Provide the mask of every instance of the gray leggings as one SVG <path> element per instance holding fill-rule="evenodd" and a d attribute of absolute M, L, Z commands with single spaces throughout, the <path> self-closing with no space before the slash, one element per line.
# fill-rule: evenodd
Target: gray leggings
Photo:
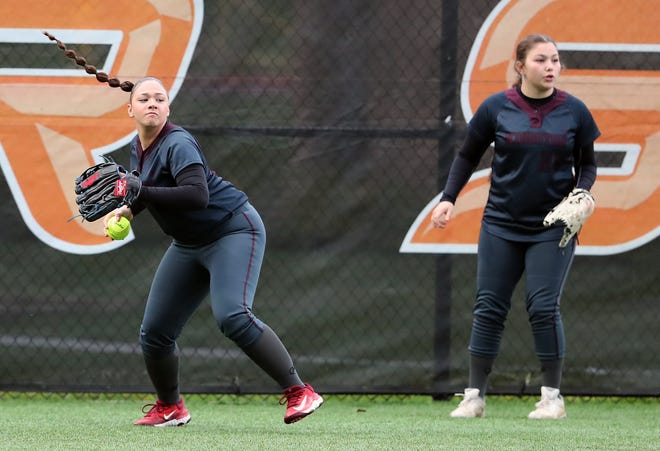
<path fill-rule="evenodd" d="M 564 248 L 559 248 L 556 240 L 539 242 L 517 242 L 505 240 L 482 230 L 480 236 L 478 250 L 477 291 L 469 351 L 476 356 L 486 358 L 495 358 L 498 352 L 506 318 L 511 307 L 511 296 L 524 271 L 526 307 L 534 339 L 537 357 L 542 361 L 563 359 L 565 351 L 565 340 L 562 320 L 560 313 L 560 297 L 573 260 L 575 249 L 575 238 Z"/>
<path fill-rule="evenodd" d="M 247 202 L 234 216 L 224 223 L 222 236 L 214 242 L 200 246 L 187 246 L 174 242 L 170 245 L 161 261 L 154 277 L 146 305 L 140 333 L 140 342 L 145 356 L 159 358 L 172 355 L 175 351 L 177 339 L 186 323 L 204 299 L 209 294 L 214 317 L 222 333 L 242 348 L 253 343 L 262 335 L 264 324 L 252 314 L 252 307 L 264 254 L 266 238 L 265 228 L 258 212 Z"/>

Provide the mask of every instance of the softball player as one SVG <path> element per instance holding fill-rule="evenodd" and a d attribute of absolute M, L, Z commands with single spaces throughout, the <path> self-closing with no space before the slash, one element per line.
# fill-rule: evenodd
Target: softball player
<path fill-rule="evenodd" d="M 265 248 L 266 234 L 261 218 L 244 193 L 211 170 L 196 140 L 185 130 L 168 121 L 170 109 L 167 91 L 162 83 L 154 78 L 144 78 L 133 85 L 127 112 L 135 121 L 138 134 L 131 143 L 131 168 L 138 171 L 142 186 L 137 202 L 130 208 L 124 206 L 104 217 L 104 227 L 111 216 L 123 216 L 131 220 L 144 208 L 148 209 L 164 232 L 174 238 L 156 270 L 147 301 L 140 332 L 140 340 L 147 371 L 157 394 L 157 400 L 135 425 L 174 426 L 188 423 L 191 417 L 179 392 L 179 360 L 176 340 L 188 320 L 206 296 L 210 294 L 212 311 L 220 330 L 240 347 L 249 357 L 285 390 L 281 403 L 286 402 L 285 424 L 298 421 L 314 411 L 323 403 L 323 398 L 298 376 L 289 353 L 276 334 L 253 314 L 252 307 Z"/>
<path fill-rule="evenodd" d="M 525 273 L 526 307 L 542 374 L 541 399 L 528 417 L 535 419 L 558 419 L 566 416 L 564 401 L 559 393 L 565 349 L 565 340 L 560 311 L 560 297 L 575 253 L 576 237 L 564 249 L 557 246 L 563 232 L 563 225 L 544 227 L 543 220 L 546 214 L 575 188 L 590 190 L 597 176 L 593 144 L 600 134 L 592 115 L 582 101 L 554 86 L 562 69 L 555 41 L 545 35 L 535 34 L 526 37 L 517 46 L 515 68 L 519 80 L 512 88 L 491 96 L 482 103 L 469 123 L 467 135 L 452 165 L 439 203 L 432 212 L 432 221 L 435 227 L 445 228 L 450 220 L 454 203 L 489 145 L 494 142 L 490 191 L 483 216 L 478 246 L 477 286 L 470 343 L 469 383 L 461 403 L 451 413 L 451 417 L 483 417 L 488 376 L 497 357 L 514 287 Z"/>

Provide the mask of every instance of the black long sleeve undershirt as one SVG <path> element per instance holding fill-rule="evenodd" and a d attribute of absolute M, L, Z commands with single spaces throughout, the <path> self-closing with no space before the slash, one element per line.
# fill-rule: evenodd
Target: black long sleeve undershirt
<path fill-rule="evenodd" d="M 193 164 L 183 169 L 176 177 L 176 186 L 172 187 L 148 186 L 143 185 L 137 203 L 133 209 L 133 214 L 136 214 L 144 208 L 144 204 L 150 204 L 165 207 L 171 209 L 179 209 L 188 210 L 204 208 L 208 205 L 209 199 L 209 195 L 208 186 L 204 169 L 201 164 Z"/>
<path fill-rule="evenodd" d="M 472 173 L 479 163 L 490 143 L 480 138 L 475 134 L 468 132 L 464 141 L 450 168 L 448 176 L 440 201 L 448 201 L 455 203 L 457 197 L 460 192 L 467 183 Z"/>
<path fill-rule="evenodd" d="M 576 188 L 590 190 L 595 182 L 597 174 L 597 165 L 595 160 L 594 143 L 589 143 L 591 144 L 582 147 L 576 156 L 577 165 L 575 169 L 576 173 Z"/>
<path fill-rule="evenodd" d="M 452 163 L 449 173 L 440 201 L 448 201 L 455 203 L 457 197 L 460 192 L 467 183 L 474 170 L 477 166 L 481 158 L 490 144 L 479 139 L 476 135 L 468 133 L 459 152 Z M 590 190 L 595 182 L 597 173 L 597 167 L 595 159 L 594 145 L 593 142 L 583 146 L 576 151 L 574 156 L 576 177 L 576 188 Z"/>

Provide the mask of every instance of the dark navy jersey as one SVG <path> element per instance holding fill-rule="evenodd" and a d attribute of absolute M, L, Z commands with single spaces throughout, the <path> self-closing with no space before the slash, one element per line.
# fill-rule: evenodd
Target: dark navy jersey
<path fill-rule="evenodd" d="M 481 105 L 468 125 L 468 133 L 475 135 L 480 142 L 494 143 L 490 191 L 483 219 L 485 229 L 506 239 L 540 240 L 553 239 L 561 236 L 562 227 L 545 228 L 542 224 L 543 218 L 556 205 L 576 186 L 576 172 L 580 170 L 580 151 L 584 148 L 593 150 L 593 142 L 600 134 L 592 115 L 582 101 L 562 90 L 555 90 L 552 97 L 545 103 L 532 104 L 525 99 L 519 89 L 512 88 L 490 96 Z M 594 164 L 592 154 L 589 160 Z"/>
<path fill-rule="evenodd" d="M 209 243 L 217 238 L 220 231 L 220 225 L 248 200 L 247 195 L 210 169 L 199 145 L 190 133 L 184 129 L 168 122 L 156 139 L 146 150 L 142 150 L 137 136 L 131 141 L 131 168 L 139 171 L 141 180 L 144 187 L 176 187 L 176 176 L 184 169 L 195 164 L 203 165 L 209 192 L 209 202 L 206 208 L 187 209 L 171 208 L 158 204 L 144 203 L 163 231 L 178 241 L 187 244 Z"/>

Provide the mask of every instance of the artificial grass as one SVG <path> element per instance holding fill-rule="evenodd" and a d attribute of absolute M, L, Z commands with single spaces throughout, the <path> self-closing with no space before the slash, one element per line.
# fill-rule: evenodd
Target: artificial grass
<path fill-rule="evenodd" d="M 329 395 L 320 410 L 298 423 L 286 426 L 282 420 L 284 408 L 278 404 L 277 396 L 230 396 L 190 395 L 185 398 L 193 420 L 184 427 L 162 428 L 134 427 L 131 422 L 141 416 L 140 406 L 150 398 L 133 395 L 47 395 L 0 393 L 0 450 L 63 450 L 155 450 L 160 449 L 217 450 L 433 450 L 645 450 L 657 449 L 660 439 L 658 427 L 659 398 L 566 398 L 568 419 L 556 421 L 536 421 L 525 418 L 537 399 L 493 396 L 487 399 L 487 418 L 470 420 L 450 419 L 448 414 L 458 400 L 436 401 L 426 396 L 405 396 L 398 397 Z"/>

